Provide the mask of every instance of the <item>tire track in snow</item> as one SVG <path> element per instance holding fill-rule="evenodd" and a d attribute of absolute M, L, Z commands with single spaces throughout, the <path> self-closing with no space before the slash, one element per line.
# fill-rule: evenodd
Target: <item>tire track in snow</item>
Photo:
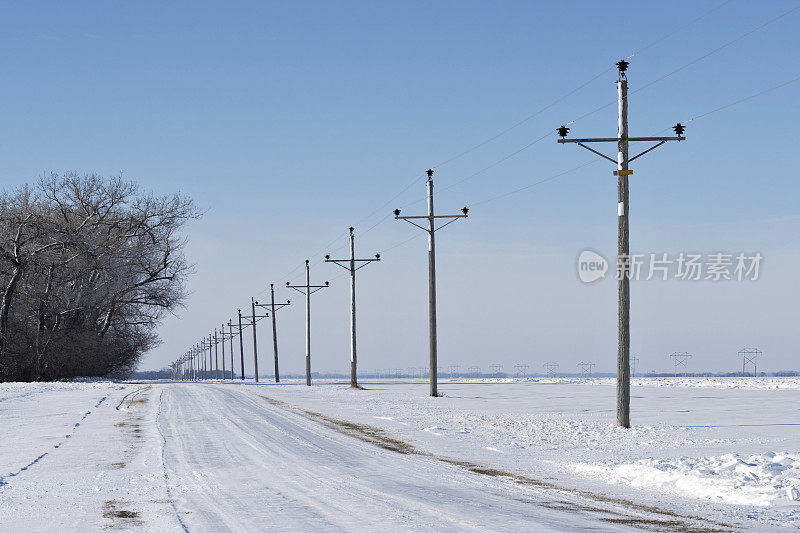
<path fill-rule="evenodd" d="M 16 477 L 26 471 L 31 467 L 41 461 L 44 457 L 48 456 L 51 452 L 44 452 L 29 463 L 21 467 L 17 470 L 5 476 L 0 476 L 0 491 L 10 483 L 5 479 Z M 88 416 L 92 414 L 92 410 L 85 412 L 77 422 L 72 427 L 72 431 L 64 436 L 64 438 L 53 446 L 54 450 L 58 449 L 65 443 L 66 439 L 70 439 L 81 424 Z M 101 397 L 94 407 L 96 409 L 100 407 L 108 397 L 108 395 Z"/>
<path fill-rule="evenodd" d="M 163 395 L 164 391 L 162 390 L 159 396 L 159 405 L 156 417 L 156 426 L 162 441 L 161 452 L 161 462 L 167 497 L 175 513 L 179 523 L 185 533 L 189 533 L 189 530 L 180 513 L 177 508 L 170 486 L 170 481 L 168 472 L 166 467 L 165 452 L 167 442 L 161 424 L 161 416 L 163 404 Z"/>
<path fill-rule="evenodd" d="M 132 391 L 124 396 L 123 397 L 115 408 L 118 412 L 126 399 L 130 398 L 130 402 L 140 393 L 146 390 L 150 389 L 149 385 L 148 387 L 143 387 L 134 391 Z"/>
<path fill-rule="evenodd" d="M 601 522 L 632 527 L 639 529 L 676 532 L 693 531 L 712 533 L 721 533 L 735 531 L 735 526 L 696 516 L 682 514 L 669 510 L 647 505 L 638 504 L 631 501 L 585 490 L 573 489 L 514 472 L 506 471 L 472 462 L 439 455 L 422 450 L 407 442 L 395 438 L 383 429 L 330 416 L 317 412 L 297 407 L 283 401 L 259 394 L 256 395 L 274 406 L 297 414 L 340 433 L 387 450 L 403 455 L 415 455 L 432 459 L 479 475 L 508 480 L 516 484 L 554 492 L 563 496 L 574 495 L 602 504 L 609 504 L 611 508 L 589 505 L 564 499 L 552 502 L 533 502 L 545 507 L 571 512 L 580 511 L 596 515 Z M 616 510 L 612 507 L 621 507 L 623 512 Z"/>

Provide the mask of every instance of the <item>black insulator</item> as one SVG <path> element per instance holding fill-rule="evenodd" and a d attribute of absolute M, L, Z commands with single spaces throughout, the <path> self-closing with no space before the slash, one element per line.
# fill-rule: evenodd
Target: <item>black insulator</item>
<path fill-rule="evenodd" d="M 561 125 L 557 130 L 558 134 L 563 138 L 565 138 L 570 130 L 570 128 L 569 128 L 564 125 Z"/>
<path fill-rule="evenodd" d="M 623 59 L 615 64 L 617 66 L 619 71 L 624 73 L 627 69 L 629 65 L 629 63 Z"/>
<path fill-rule="evenodd" d="M 395 209 L 394 212 L 395 216 L 399 216 L 400 215 L 400 211 L 399 209 Z"/>
<path fill-rule="evenodd" d="M 677 123 L 672 129 L 673 129 L 676 134 L 676 135 L 680 136 L 684 133 L 685 129 L 685 128 L 681 123 Z"/>

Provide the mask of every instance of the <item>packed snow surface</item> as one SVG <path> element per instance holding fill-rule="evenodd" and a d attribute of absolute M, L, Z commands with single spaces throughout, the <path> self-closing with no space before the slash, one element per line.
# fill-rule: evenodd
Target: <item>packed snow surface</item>
<path fill-rule="evenodd" d="M 633 384 L 631 430 L 614 426 L 614 380 L 541 378 L 514 380 L 441 380 L 442 398 L 427 397 L 427 384 L 421 380 L 365 380 L 361 391 L 328 379 L 307 387 L 299 382 L 125 383 L 98 381 L 40 384 L 0 384 L 3 438 L 0 442 L 0 531 L 135 529 L 145 531 L 276 530 L 573 531 L 588 530 L 728 531 L 732 530 L 781 531 L 800 527 L 800 378 L 636 378 Z"/>

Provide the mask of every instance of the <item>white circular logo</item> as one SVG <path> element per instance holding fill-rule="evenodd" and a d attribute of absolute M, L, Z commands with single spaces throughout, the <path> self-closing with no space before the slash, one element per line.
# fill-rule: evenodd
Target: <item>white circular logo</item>
<path fill-rule="evenodd" d="M 581 281 L 585 283 L 591 283 L 603 279 L 608 269 L 608 263 L 605 258 L 596 252 L 589 250 L 583 250 L 578 257 L 578 275 Z"/>

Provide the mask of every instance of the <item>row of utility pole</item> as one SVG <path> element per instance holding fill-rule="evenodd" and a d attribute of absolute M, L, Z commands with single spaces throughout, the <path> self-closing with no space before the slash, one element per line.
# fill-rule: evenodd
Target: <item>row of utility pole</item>
<path fill-rule="evenodd" d="M 683 126 L 678 122 L 673 128 L 676 136 L 631 137 L 628 128 L 628 99 L 627 60 L 617 62 L 617 88 L 618 104 L 617 137 L 567 139 L 569 129 L 565 124 L 557 129 L 559 136 L 558 143 L 573 143 L 613 163 L 616 167 L 617 190 L 618 276 L 618 344 L 617 371 L 617 425 L 630 428 L 630 382 L 631 368 L 630 345 L 630 285 L 629 206 L 629 178 L 633 173 L 628 164 L 668 142 L 685 140 Z M 437 377 L 438 360 L 437 351 L 435 236 L 437 231 L 468 214 L 467 207 L 463 208 L 461 214 L 435 215 L 434 198 L 433 170 L 427 170 L 427 215 L 401 216 L 399 208 L 394 211 L 395 218 L 409 223 L 428 233 L 429 382 L 431 396 L 438 396 Z M 350 259 L 337 260 L 326 256 L 326 260 L 348 269 L 351 275 L 351 385 L 356 387 L 355 271 L 369 263 L 380 259 L 355 259 L 352 227 L 350 237 Z M 311 385 L 311 295 L 330 285 L 312 285 L 310 281 L 309 263 L 306 259 L 306 284 L 294 285 L 287 282 L 286 286 L 304 294 L 306 302 L 306 383 Z M 197 355 L 217 344 L 211 335 L 208 342 L 204 340 L 179 360 L 182 369 L 181 376 L 188 367 L 191 376 L 207 376 L 211 368 L 211 358 L 206 367 L 204 358 Z M 255 377 L 258 381 L 256 337 L 256 321 L 269 315 L 256 316 L 256 302 L 252 303 L 250 321 L 253 328 Z M 610 157 L 589 146 L 597 143 L 615 143 L 617 148 L 616 158 Z M 633 156 L 629 155 L 630 142 L 656 143 Z M 275 377 L 278 382 L 277 353 L 274 307 L 272 313 L 276 364 Z M 593 362 L 580 362 L 582 375 L 591 375 Z M 240 313 L 238 331 L 241 351 L 242 322 Z M 490 365 L 496 373 L 502 366 Z M 244 379 L 243 354 L 241 370 Z M 547 371 L 555 371 L 552 364 Z M 517 373 L 527 370 L 519 367 Z"/>
<path fill-rule="evenodd" d="M 222 378 L 227 378 L 224 366 L 224 342 L 226 337 L 230 340 L 231 368 L 229 379 L 234 380 L 233 363 L 233 339 L 238 336 L 239 342 L 241 380 L 245 379 L 243 332 L 247 327 L 252 327 L 254 378 L 255 382 L 259 382 L 257 323 L 263 319 L 271 317 L 274 358 L 274 376 L 276 384 L 280 382 L 276 312 L 284 307 L 291 305 L 290 299 L 283 303 L 275 303 L 275 285 L 270 283 L 270 304 L 262 304 L 251 297 L 251 315 L 244 315 L 238 309 L 238 325 L 228 321 L 229 331 L 226 335 L 223 326 L 221 336 L 216 331 L 191 348 L 173 363 L 176 379 L 187 380 L 221 379 L 218 370 L 211 372 L 212 363 L 210 358 L 207 369 L 204 355 L 206 347 L 210 351 L 213 347 L 216 353 L 218 344 L 223 343 L 223 369 Z M 350 259 L 331 259 L 329 254 L 325 256 L 325 261 L 341 266 L 350 272 L 351 315 L 351 386 L 358 387 L 357 376 L 356 311 L 356 295 L 355 272 L 370 263 L 381 259 L 378 253 L 374 258 L 361 259 L 355 258 L 354 229 L 352 226 L 349 230 L 350 246 Z M 326 281 L 323 286 L 311 284 L 310 273 L 310 261 L 305 260 L 305 284 L 292 284 L 286 281 L 286 287 L 301 293 L 305 298 L 306 351 L 305 356 L 306 384 L 311 386 L 311 295 L 331 285 Z"/>

